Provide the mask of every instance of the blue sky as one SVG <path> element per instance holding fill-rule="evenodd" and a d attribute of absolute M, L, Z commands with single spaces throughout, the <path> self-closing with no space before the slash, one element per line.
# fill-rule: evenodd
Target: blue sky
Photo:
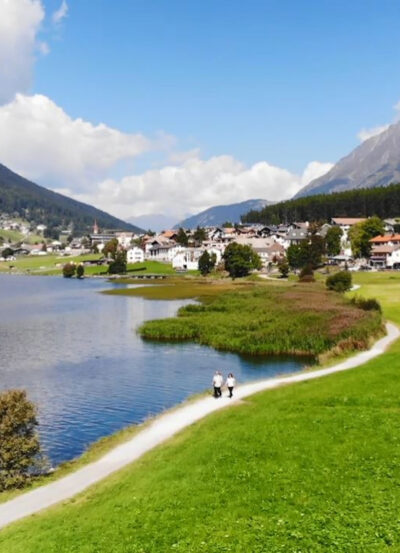
<path fill-rule="evenodd" d="M 397 38 L 400 24 L 400 3 L 396 1 L 216 1 L 150 1 L 69 0 L 69 18 L 65 22 L 58 41 L 52 45 L 52 55 L 42 59 L 37 69 L 34 90 L 49 95 L 72 115 L 106 123 L 125 131 L 150 133 L 161 129 L 178 137 L 184 147 L 200 146 L 204 155 L 230 154 L 248 163 L 267 158 L 271 162 L 300 172 L 310 159 L 336 160 L 357 144 L 357 133 L 362 127 L 380 125 L 393 117 L 392 107 L 400 98 L 400 43 Z M 59 2 L 50 1 L 47 6 L 53 10 Z"/>
<path fill-rule="evenodd" d="M 128 135 L 140 133 L 154 142 L 160 131 L 171 137 L 169 145 L 147 149 L 139 155 L 118 160 L 103 173 L 95 176 L 93 183 L 69 188 L 62 177 L 57 183 L 57 174 L 34 172 L 37 181 L 47 178 L 51 186 L 88 200 L 100 182 L 113 180 L 121 185 L 122 178 L 171 165 L 175 152 L 194 151 L 193 156 L 205 162 L 214 156 L 229 156 L 244 166 L 233 170 L 234 177 L 261 161 L 280 168 L 300 177 L 310 161 L 335 162 L 359 143 L 357 135 L 361 130 L 390 123 L 396 118 L 395 104 L 400 100 L 400 44 L 397 37 L 400 24 L 400 3 L 394 0 L 312 1 L 231 1 L 67 0 L 67 14 L 56 24 L 51 20 L 62 0 L 41 1 L 44 14 L 36 35 L 38 40 L 46 42 L 50 51 L 47 55 L 37 55 L 31 85 L 20 92 L 32 96 L 39 94 L 49 98 L 73 120 L 82 119 L 95 125 L 101 123 Z M 192 211 L 218 199 L 218 188 L 214 197 L 209 193 L 195 206 L 185 205 L 184 212 Z M 146 205 L 141 195 L 142 211 L 163 207 Z M 225 162 L 218 168 L 223 174 L 228 171 Z M 146 186 L 135 179 L 129 186 Z M 245 199 L 245 191 L 240 191 L 238 201 Z M 135 193 L 131 190 L 130 201 L 135 202 Z M 243 178 L 243 187 L 248 186 L 249 179 Z M 14 0 L 20 2 L 41 2 L 36 0 Z M 263 197 L 269 198 L 267 185 Z M 186 177 L 181 173 L 180 187 Z"/>

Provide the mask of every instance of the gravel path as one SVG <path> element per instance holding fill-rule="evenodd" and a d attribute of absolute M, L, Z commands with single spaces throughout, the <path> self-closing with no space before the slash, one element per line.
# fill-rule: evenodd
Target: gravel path
<path fill-rule="evenodd" d="M 211 397 L 203 398 L 183 406 L 158 418 L 129 441 L 116 447 L 97 461 L 77 470 L 69 475 L 25 493 L 0 505 L 0 528 L 19 519 L 38 512 L 50 506 L 72 497 L 134 461 L 150 450 L 168 439 L 178 432 L 213 412 L 226 407 L 258 392 L 289 384 L 311 380 L 357 367 L 384 352 L 386 348 L 400 336 L 400 331 L 394 324 L 388 323 L 386 336 L 375 343 L 371 349 L 360 353 L 332 367 L 299 373 L 291 376 L 273 378 L 243 385 L 236 388 L 233 400 L 225 396 L 219 399 Z"/>

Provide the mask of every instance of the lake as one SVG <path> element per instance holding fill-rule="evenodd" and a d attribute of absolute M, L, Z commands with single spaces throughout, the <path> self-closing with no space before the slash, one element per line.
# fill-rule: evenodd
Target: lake
<path fill-rule="evenodd" d="M 303 362 L 296 359 L 245 357 L 190 343 L 176 344 L 145 342 L 136 333 L 137 328 L 144 320 L 174 316 L 179 307 L 191 301 L 151 301 L 135 297 L 105 295 L 98 292 L 112 286 L 119 286 L 100 279 L 65 279 L 58 277 L 45 277 L 0 275 L 0 389 L 23 388 L 37 405 L 39 412 L 39 429 L 43 446 L 53 465 L 76 457 L 91 443 L 132 423 L 140 423 L 150 416 L 169 408 L 193 394 L 210 388 L 213 372 L 219 368 L 225 375 L 232 370 L 239 383 L 299 370 Z"/>

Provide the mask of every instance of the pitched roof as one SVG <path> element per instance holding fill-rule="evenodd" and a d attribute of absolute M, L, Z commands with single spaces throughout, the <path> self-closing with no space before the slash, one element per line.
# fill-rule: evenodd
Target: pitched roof
<path fill-rule="evenodd" d="M 377 236 L 371 239 L 370 242 L 374 244 L 385 243 L 393 241 L 400 242 L 400 234 L 390 234 L 392 235 Z"/>
<path fill-rule="evenodd" d="M 340 218 L 332 218 L 332 220 L 335 224 L 340 225 L 354 225 L 358 223 L 362 222 L 366 220 L 366 218 L 342 218 L 338 217 Z"/>

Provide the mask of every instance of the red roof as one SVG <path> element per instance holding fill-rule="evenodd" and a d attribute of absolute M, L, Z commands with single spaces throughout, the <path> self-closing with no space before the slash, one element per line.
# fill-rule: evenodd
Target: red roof
<path fill-rule="evenodd" d="M 396 242 L 400 242 L 400 234 L 393 234 L 391 235 L 377 236 L 371 239 L 370 242 L 376 244 L 381 243 Z"/>

